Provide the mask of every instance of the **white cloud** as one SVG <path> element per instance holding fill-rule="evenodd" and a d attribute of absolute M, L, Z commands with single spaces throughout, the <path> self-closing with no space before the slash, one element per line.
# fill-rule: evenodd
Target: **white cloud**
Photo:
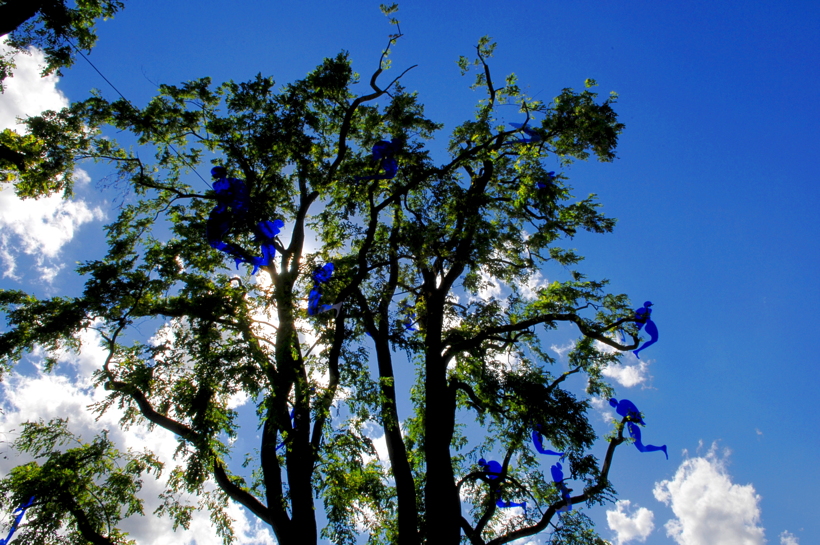
<path fill-rule="evenodd" d="M 621 363 L 612 364 L 603 369 L 602 374 L 607 377 L 611 378 L 623 386 L 629 388 L 645 382 L 649 376 L 648 372 L 649 368 L 649 364 L 645 361 L 641 361 L 636 365 L 625 365 Z"/>
<path fill-rule="evenodd" d="M 81 225 L 94 220 L 102 220 L 104 216 L 99 208 L 91 208 L 81 200 L 63 201 L 59 195 L 38 199 L 19 200 L 10 188 L 0 189 L 0 256 L 4 269 L 3 276 L 19 280 L 19 276 L 15 275 L 16 259 L 20 252 L 33 256 L 41 281 L 48 283 L 53 281 L 62 268 L 61 264 L 54 262 L 61 248 L 72 239 Z M 24 127 L 17 122 L 17 117 L 36 115 L 47 109 L 58 110 L 68 105 L 68 99 L 55 87 L 59 80 L 56 76 L 40 77 L 40 66 L 44 61 L 44 56 L 40 50 L 31 49 L 31 55 L 20 54 L 16 58 L 17 67 L 12 78 L 7 79 L 5 92 L 0 95 L 0 130 L 10 128 L 22 133 Z M 78 184 L 87 184 L 90 178 L 83 170 L 77 169 L 75 173 Z"/>
<path fill-rule="evenodd" d="M 566 344 L 561 346 L 554 344 L 550 346 L 550 349 L 557 353 L 561 357 L 565 357 L 563 356 L 575 347 L 575 341 L 570 341 Z"/>
<path fill-rule="evenodd" d="M 165 490 L 165 482 L 171 470 L 179 462 L 173 461 L 173 454 L 178 444 L 176 436 L 158 426 L 150 433 L 145 424 L 133 425 L 126 431 L 120 428 L 119 421 L 123 414 L 114 404 L 97 422 L 87 406 L 103 399 L 109 393 L 101 388 L 90 388 L 87 379 L 92 371 L 101 367 L 104 351 L 97 342 L 98 336 L 92 332 L 82 334 L 83 348 L 79 356 L 61 355 L 57 371 L 65 370 L 64 365 L 77 371 L 77 379 L 58 374 L 24 376 L 13 372 L 0 386 L 0 397 L 3 401 L 3 411 L 0 415 L 0 430 L 7 430 L 2 439 L 8 442 L 14 439 L 25 421 L 48 420 L 59 417 L 69 419 L 68 429 L 87 443 L 103 429 L 109 429 L 109 438 L 122 453 L 130 449 L 140 453 L 147 446 L 166 464 L 159 481 L 149 473 L 142 476 L 143 486 L 138 496 L 143 499 L 145 516 L 135 515 L 123 520 L 117 525 L 139 543 L 150 543 L 154 545 L 220 545 L 221 541 L 211 523 L 209 510 L 194 509 L 189 531 L 181 528 L 174 532 L 171 518 L 158 518 L 151 513 L 160 505 L 159 494 Z M 238 545 L 273 545 L 275 542 L 270 528 L 237 504 L 229 501 L 226 512 L 232 519 Z M 6 477 L 12 468 L 34 460 L 31 456 L 4 449 L 7 459 L 0 457 L 0 477 Z M 211 480 L 205 484 L 205 491 L 214 491 L 216 486 Z M 182 500 L 197 505 L 197 498 L 184 495 Z"/>
<path fill-rule="evenodd" d="M 764 530 L 759 524 L 760 520 L 759 496 L 751 484 L 743 485 L 733 484 L 726 468 L 726 460 L 730 451 L 725 450 L 722 458 L 717 456 L 717 446 L 715 442 L 705 457 L 698 457 L 684 460 L 672 480 L 665 480 L 655 484 L 654 492 L 656 499 L 671 507 L 676 517 L 665 524 L 667 535 L 671 537 L 680 545 L 704 545 L 716 543 L 731 543 L 735 545 L 761 545 L 765 543 Z"/>
<path fill-rule="evenodd" d="M 45 63 L 44 53 L 36 48 L 29 48 L 29 55 L 21 54 L 16 55 L 15 62 L 14 76 L 5 80 L 4 84 L 5 88 L 4 93 L 0 95 L 0 130 L 7 128 L 20 129 L 17 125 L 17 117 L 23 117 L 36 115 L 45 110 L 59 110 L 69 105 L 69 101 L 61 91 L 56 88 L 59 77 L 52 75 L 45 77 L 40 76 L 41 68 Z M 5 44 L 6 38 L 0 39 L 0 49 L 4 53 L 6 49 Z"/>
<path fill-rule="evenodd" d="M 647 508 L 639 507 L 631 517 L 628 513 L 631 502 L 628 500 L 618 500 L 615 505 L 615 509 L 606 511 L 608 527 L 616 533 L 615 539 L 616 545 L 621 545 L 630 541 L 635 540 L 645 542 L 650 533 L 654 530 L 654 522 L 653 524 L 654 513 Z"/>
<path fill-rule="evenodd" d="M 609 401 L 599 397 L 591 397 L 590 402 L 593 408 L 598 411 L 602 416 L 603 420 L 607 423 L 611 423 L 615 416 L 613 412 L 608 409 L 612 406 L 607 402 Z"/>
<path fill-rule="evenodd" d="M 532 276 L 530 276 L 526 283 L 518 286 L 522 297 L 528 300 L 533 300 L 537 298 L 539 290 L 547 287 L 548 283 L 547 279 L 544 278 L 540 271 L 536 271 Z"/>
<path fill-rule="evenodd" d="M 780 535 L 780 545 L 799 545 L 799 541 L 797 537 L 793 534 L 787 531 L 783 531 Z"/>

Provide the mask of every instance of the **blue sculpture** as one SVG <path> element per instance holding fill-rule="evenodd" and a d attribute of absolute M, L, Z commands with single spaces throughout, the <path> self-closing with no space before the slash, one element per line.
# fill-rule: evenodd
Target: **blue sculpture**
<path fill-rule="evenodd" d="M 650 336 L 650 340 L 645 342 L 642 346 L 633 352 L 634 355 L 639 358 L 639 352 L 658 341 L 658 330 L 656 325 L 650 318 L 652 310 L 651 311 L 652 301 L 646 301 L 643 307 L 636 310 L 636 314 L 635 318 L 638 324 L 638 332 L 645 326 L 645 330 Z"/>
<path fill-rule="evenodd" d="M 248 263 L 254 266 L 252 274 L 256 274 L 260 266 L 266 266 L 270 264 L 275 255 L 275 248 L 274 239 L 284 225 L 283 220 L 265 221 L 259 222 L 254 229 L 257 242 L 261 243 L 262 256 L 253 256 L 236 244 L 227 242 L 223 240 L 231 229 L 240 228 L 247 224 L 250 205 L 250 197 L 246 186 L 241 180 L 234 178 L 227 178 L 227 172 L 224 167 L 218 166 L 211 170 L 212 176 L 217 179 L 213 185 L 218 203 L 210 213 L 206 226 L 206 237 L 209 244 L 213 248 L 224 252 L 233 257 L 238 268 L 240 263 Z"/>
<path fill-rule="evenodd" d="M 404 144 L 403 138 L 395 138 L 390 141 L 380 141 L 375 144 L 372 149 L 372 157 L 374 161 L 380 161 L 380 165 L 386 174 L 381 175 L 361 176 L 354 177 L 354 181 L 391 179 L 394 178 L 398 170 L 398 163 L 394 156 L 401 148 Z"/>
<path fill-rule="evenodd" d="M 407 312 L 414 309 L 405 303 L 404 302 L 401 312 L 407 314 L 407 321 L 405 322 L 405 326 L 408 331 L 418 331 L 413 325 L 415 322 L 416 314 L 413 312 Z"/>
<path fill-rule="evenodd" d="M 535 428 L 532 433 L 532 439 L 535 447 L 538 452 L 542 454 L 549 455 L 554 455 L 559 456 L 563 458 L 565 454 L 546 449 L 543 446 L 543 441 L 542 428 L 541 424 L 537 424 Z"/>
<path fill-rule="evenodd" d="M 620 402 L 612 397 L 609 401 L 610 405 L 616 409 L 617 414 L 628 419 L 630 421 L 645 425 L 640 412 L 636 406 L 630 400 L 622 399 Z"/>
<path fill-rule="evenodd" d="M 338 303 L 334 305 L 323 305 L 319 308 L 319 301 L 321 297 L 321 293 L 320 286 L 330 279 L 335 269 L 333 263 L 328 263 L 313 273 L 314 287 L 309 294 L 308 314 L 311 316 L 330 310 L 335 310 L 337 317 L 343 303 Z"/>
<path fill-rule="evenodd" d="M 500 463 L 492 460 L 489 462 L 482 458 L 478 462 L 479 466 L 486 469 L 483 470 L 487 475 L 488 479 L 493 480 L 498 479 L 502 472 L 502 467 Z"/>
<path fill-rule="evenodd" d="M 520 130 L 531 138 L 523 138 L 510 143 L 517 144 L 523 144 L 536 143 L 541 141 L 542 139 L 541 135 L 535 131 L 527 127 L 526 124 L 514 123 L 508 123 L 512 126 Z"/>
<path fill-rule="evenodd" d="M 572 509 L 572 503 L 570 493 L 572 489 L 567 488 L 563 481 L 565 480 L 562 469 L 562 464 L 558 461 L 555 465 L 551 466 L 551 473 L 553 480 L 561 494 L 561 495 L 565 502 L 565 506 L 557 510 L 559 513 L 568 511 Z"/>
<path fill-rule="evenodd" d="M 545 189 L 549 186 L 546 184 L 550 184 L 556 179 L 555 172 L 551 171 L 547 173 L 548 178 L 547 179 L 547 183 L 540 182 L 540 181 L 535 184 L 536 189 Z"/>
<path fill-rule="evenodd" d="M 526 516 L 527 506 L 527 502 L 518 503 L 507 501 L 506 502 L 501 499 L 501 494 L 499 491 L 499 498 L 496 502 L 496 505 L 501 508 L 521 507 L 524 509 L 524 513 Z"/>
<path fill-rule="evenodd" d="M 15 532 L 18 526 L 24 515 L 27 508 L 31 506 L 36 496 L 32 496 L 27 503 L 23 505 L 19 508 L 14 511 L 13 514 L 17 514 L 6 539 L 0 539 L 0 545 L 7 545 Z"/>
<path fill-rule="evenodd" d="M 498 462 L 493 460 L 487 461 L 482 458 L 477 462 L 483 469 L 491 483 L 493 490 L 499 486 L 499 481 L 495 481 L 501 476 L 502 470 L 502 465 Z M 526 502 L 518 503 L 507 501 L 506 502 L 501 499 L 501 492 L 497 491 L 499 496 L 495 504 L 500 508 L 523 507 L 526 515 L 527 506 Z"/>
<path fill-rule="evenodd" d="M 629 431 L 630 436 L 634 439 L 634 444 L 639 451 L 643 453 L 657 451 L 662 451 L 665 455 L 668 461 L 667 445 L 660 446 L 648 445 L 643 445 L 641 438 L 641 431 L 637 424 L 631 422 L 627 422 L 627 426 Z"/>

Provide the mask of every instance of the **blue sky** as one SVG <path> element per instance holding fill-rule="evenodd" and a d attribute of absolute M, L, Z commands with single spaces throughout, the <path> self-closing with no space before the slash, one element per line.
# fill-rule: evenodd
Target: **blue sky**
<path fill-rule="evenodd" d="M 402 82 L 425 104 L 427 117 L 446 124 L 433 148 L 441 161 L 449 130 L 471 116 L 479 95 L 468 88 L 473 76 L 461 77 L 455 63 L 459 55 L 471 56 L 479 36 L 490 35 L 499 45 L 490 64 L 496 79 L 515 71 L 523 90 L 547 102 L 567 87 L 582 89 L 585 78 L 596 78 L 602 99 L 613 89 L 621 96 L 615 108 L 625 126 L 614 163 L 578 162 L 562 170 L 580 198 L 596 192 L 607 214 L 619 220 L 613 235 L 580 235 L 566 244 L 588 258 L 581 269 L 592 278 L 610 278 L 612 292 L 629 294 L 636 305 L 652 299 L 661 340 L 642 354 L 644 365 L 630 355 L 612 375 L 619 396 L 633 400 L 646 415 L 645 442 L 668 445 L 670 458 L 619 448 L 611 478 L 623 503 L 589 510 L 602 536 L 616 543 L 678 544 L 735 543 L 807 544 L 820 532 L 815 491 L 820 487 L 818 419 L 814 396 L 820 385 L 813 310 L 819 305 L 820 235 L 817 151 L 820 103 L 817 99 L 820 7 L 814 2 L 494 2 L 482 1 L 404 2 L 398 15 L 404 35 L 392 53 L 393 73 L 418 63 Z M 374 2 L 198 2 L 193 11 L 190 4 L 173 0 L 161 3 L 132 2 L 114 19 L 98 26 L 99 44 L 89 58 L 131 101 L 140 106 L 157 93 L 155 82 L 172 84 L 209 75 L 215 82 L 248 80 L 260 71 L 282 84 L 301 77 L 327 57 L 348 49 L 359 74 L 370 75 L 392 29 Z M 98 183 L 112 168 L 89 164 L 73 203 L 50 199 L 19 204 L 8 191 L 0 191 L 0 285 L 44 295 L 77 292 L 81 283 L 71 271 L 74 262 L 101 254 L 100 228 L 113 217 L 112 194 L 100 191 Z M 67 379 L 39 375 L 34 365 L 20 365 L 18 376 L 4 383 L 3 431 L 30 417 L 51 418 L 70 410 L 77 430 L 92 435 L 103 426 L 84 414 L 86 404 L 104 395 L 80 387 L 100 359 L 92 348 L 61 372 Z M 15 115 L 33 115 L 66 100 L 82 100 L 96 87 L 113 100 L 115 94 L 82 59 L 58 81 L 36 77 L 36 56 L 19 60 L 20 70 L 0 100 L 0 129 L 13 125 Z M 204 514 L 181 539 L 201 545 L 217 542 Z M 230 513 L 245 525 L 240 543 L 273 543 L 238 508 Z M 160 523 L 152 531 L 137 519 L 125 529 L 142 543 L 165 543 Z M 550 337 L 559 353 L 576 335 L 563 328 Z M 139 434 L 119 434 L 122 446 L 141 448 Z M 591 413 L 601 436 L 611 427 L 603 414 Z M 564 279 L 567 271 L 544 269 L 546 280 Z M 25 459 L 11 459 L 0 463 L 1 474 Z M 160 449 L 171 453 L 176 443 L 169 436 Z M 510 106 L 507 121 L 522 121 Z M 146 485 L 145 502 L 158 489 Z M 546 535 L 522 543 L 545 543 Z"/>

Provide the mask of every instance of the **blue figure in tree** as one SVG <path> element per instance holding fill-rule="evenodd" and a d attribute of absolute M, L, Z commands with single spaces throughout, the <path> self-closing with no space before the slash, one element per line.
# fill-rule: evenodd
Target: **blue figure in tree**
<path fill-rule="evenodd" d="M 541 141 L 542 139 L 541 135 L 535 131 L 527 127 L 526 124 L 514 123 L 508 123 L 512 126 L 518 129 L 526 134 L 530 138 L 523 138 L 509 143 L 514 144 L 523 144 L 536 143 Z"/>
<path fill-rule="evenodd" d="M 548 184 L 553 183 L 556 177 L 554 170 L 547 173 L 547 178 L 546 183 L 540 181 L 536 182 L 535 187 L 540 190 L 548 188 Z"/>
<path fill-rule="evenodd" d="M 415 322 L 416 314 L 413 312 L 409 312 L 414 309 L 405 303 L 404 302 L 401 312 L 407 314 L 407 319 L 405 325 L 406 330 L 411 331 L 418 331 L 413 325 Z"/>
<path fill-rule="evenodd" d="M 380 141 L 375 144 L 372 149 L 372 157 L 374 161 L 379 161 L 381 169 L 386 173 L 382 175 L 360 176 L 356 176 L 353 181 L 391 179 L 396 176 L 398 169 L 398 163 L 395 156 L 404 144 L 403 138 L 395 138 L 390 141 Z"/>
<path fill-rule="evenodd" d="M 635 318 L 638 325 L 638 332 L 645 326 L 645 330 L 650 336 L 650 340 L 646 342 L 639 348 L 632 353 L 639 358 L 639 352 L 657 342 L 658 338 L 658 330 L 656 325 L 650 318 L 652 310 L 651 311 L 652 301 L 646 301 L 643 307 L 636 310 L 636 314 Z"/>
<path fill-rule="evenodd" d="M 634 439 L 634 443 L 637 449 L 642 453 L 658 451 L 662 451 L 665 455 L 668 461 L 667 445 L 660 446 L 648 445 L 643 445 L 641 438 L 641 431 L 637 424 L 632 422 L 627 422 L 627 425 L 630 436 Z"/>
<path fill-rule="evenodd" d="M 217 179 L 213 185 L 218 203 L 210 214 L 206 226 L 206 237 L 210 246 L 227 254 L 234 258 L 237 268 L 241 262 L 248 263 L 254 266 L 252 274 L 256 273 L 259 267 L 269 265 L 275 254 L 274 238 L 285 223 L 281 220 L 259 222 L 253 229 L 257 240 L 261 245 L 263 256 L 254 256 L 236 244 L 223 241 L 225 237 L 231 230 L 241 231 L 249 222 L 250 198 L 247 188 L 243 181 L 235 178 L 227 178 L 227 172 L 224 167 L 218 166 L 211 169 L 212 176 Z"/>
<path fill-rule="evenodd" d="M 497 491 L 498 497 L 496 504 L 500 508 L 523 507 L 526 515 L 526 502 L 518 503 L 507 501 L 506 502 L 501 499 L 501 492 L 496 490 L 501 483 L 496 479 L 500 478 L 502 471 L 502 465 L 498 462 L 493 460 L 487 461 L 482 458 L 477 462 L 483 469 L 491 483 L 492 489 Z"/>
<path fill-rule="evenodd" d="M 565 480 L 562 469 L 562 464 L 558 461 L 555 465 L 551 466 L 551 473 L 553 480 L 561 494 L 561 496 L 565 502 L 565 506 L 557 510 L 559 513 L 568 511 L 572 509 L 572 503 L 570 493 L 572 489 L 567 488 L 563 481 Z"/>
<path fill-rule="evenodd" d="M 645 426 L 645 424 L 637 407 L 630 400 L 622 399 L 620 402 L 612 397 L 609 402 L 612 407 L 615 408 L 617 413 L 622 417 L 628 418 L 628 420 Z"/>
<path fill-rule="evenodd" d="M 8 535 L 6 539 L 0 539 L 0 545 L 7 545 L 11 539 L 24 515 L 27 508 L 31 506 L 35 498 L 36 497 L 32 496 L 27 503 L 23 505 L 12 513 L 17 515 L 16 516 Z"/>
<path fill-rule="evenodd" d="M 496 506 L 500 508 L 522 507 L 526 516 L 527 509 L 527 502 L 523 502 L 519 503 L 508 501 L 503 501 L 501 498 L 501 493 L 499 490 L 498 494 L 499 496 L 496 502 Z"/>
<path fill-rule="evenodd" d="M 542 424 L 537 424 L 534 429 L 532 433 L 532 439 L 535 447 L 538 452 L 542 454 L 549 455 L 554 455 L 559 456 L 563 458 L 565 454 L 546 449 L 543 446 Z"/>
<path fill-rule="evenodd" d="M 314 287 L 309 294 L 308 314 L 312 316 L 329 310 L 336 310 L 337 317 L 343 303 L 338 303 L 334 305 L 323 305 L 319 308 L 319 303 L 321 296 L 321 292 L 320 287 L 330 279 L 335 269 L 333 263 L 328 263 L 313 273 Z"/>

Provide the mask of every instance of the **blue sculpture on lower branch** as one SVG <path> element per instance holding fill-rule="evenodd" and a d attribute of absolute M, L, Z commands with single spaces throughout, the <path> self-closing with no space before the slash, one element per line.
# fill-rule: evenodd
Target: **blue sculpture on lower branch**
<path fill-rule="evenodd" d="M 27 503 L 23 505 L 19 508 L 15 510 L 13 514 L 17 515 L 12 525 L 8 535 L 6 539 L 0 539 L 0 545 L 7 545 L 11 539 L 24 515 L 27 508 L 31 506 L 35 498 L 36 497 L 32 496 Z"/>
<path fill-rule="evenodd" d="M 527 503 L 525 502 L 517 503 L 509 501 L 503 501 L 501 498 L 501 492 L 497 489 L 500 484 L 499 478 L 501 477 L 502 471 L 502 465 L 498 462 L 493 460 L 487 461 L 482 457 L 478 462 L 478 463 L 484 470 L 489 480 L 492 488 L 498 495 L 496 502 L 496 506 L 501 508 L 522 507 L 526 515 Z"/>
<path fill-rule="evenodd" d="M 558 510 L 559 513 L 568 511 L 572 509 L 572 503 L 570 493 L 572 489 L 567 488 L 563 481 L 565 480 L 562 469 L 562 464 L 559 462 L 551 466 L 551 474 L 554 482 L 560 493 L 565 505 Z"/>
<path fill-rule="evenodd" d="M 617 414 L 641 425 L 645 425 L 640 412 L 633 402 L 624 398 L 620 401 L 613 398 L 609 400 L 610 405 L 616 409 Z"/>
<path fill-rule="evenodd" d="M 650 445 L 644 445 L 642 442 L 640 429 L 638 425 L 632 422 L 627 422 L 627 425 L 630 436 L 634 439 L 634 443 L 637 449 L 642 453 L 658 451 L 662 451 L 665 455 L 668 461 L 667 445 L 658 446 Z"/>

